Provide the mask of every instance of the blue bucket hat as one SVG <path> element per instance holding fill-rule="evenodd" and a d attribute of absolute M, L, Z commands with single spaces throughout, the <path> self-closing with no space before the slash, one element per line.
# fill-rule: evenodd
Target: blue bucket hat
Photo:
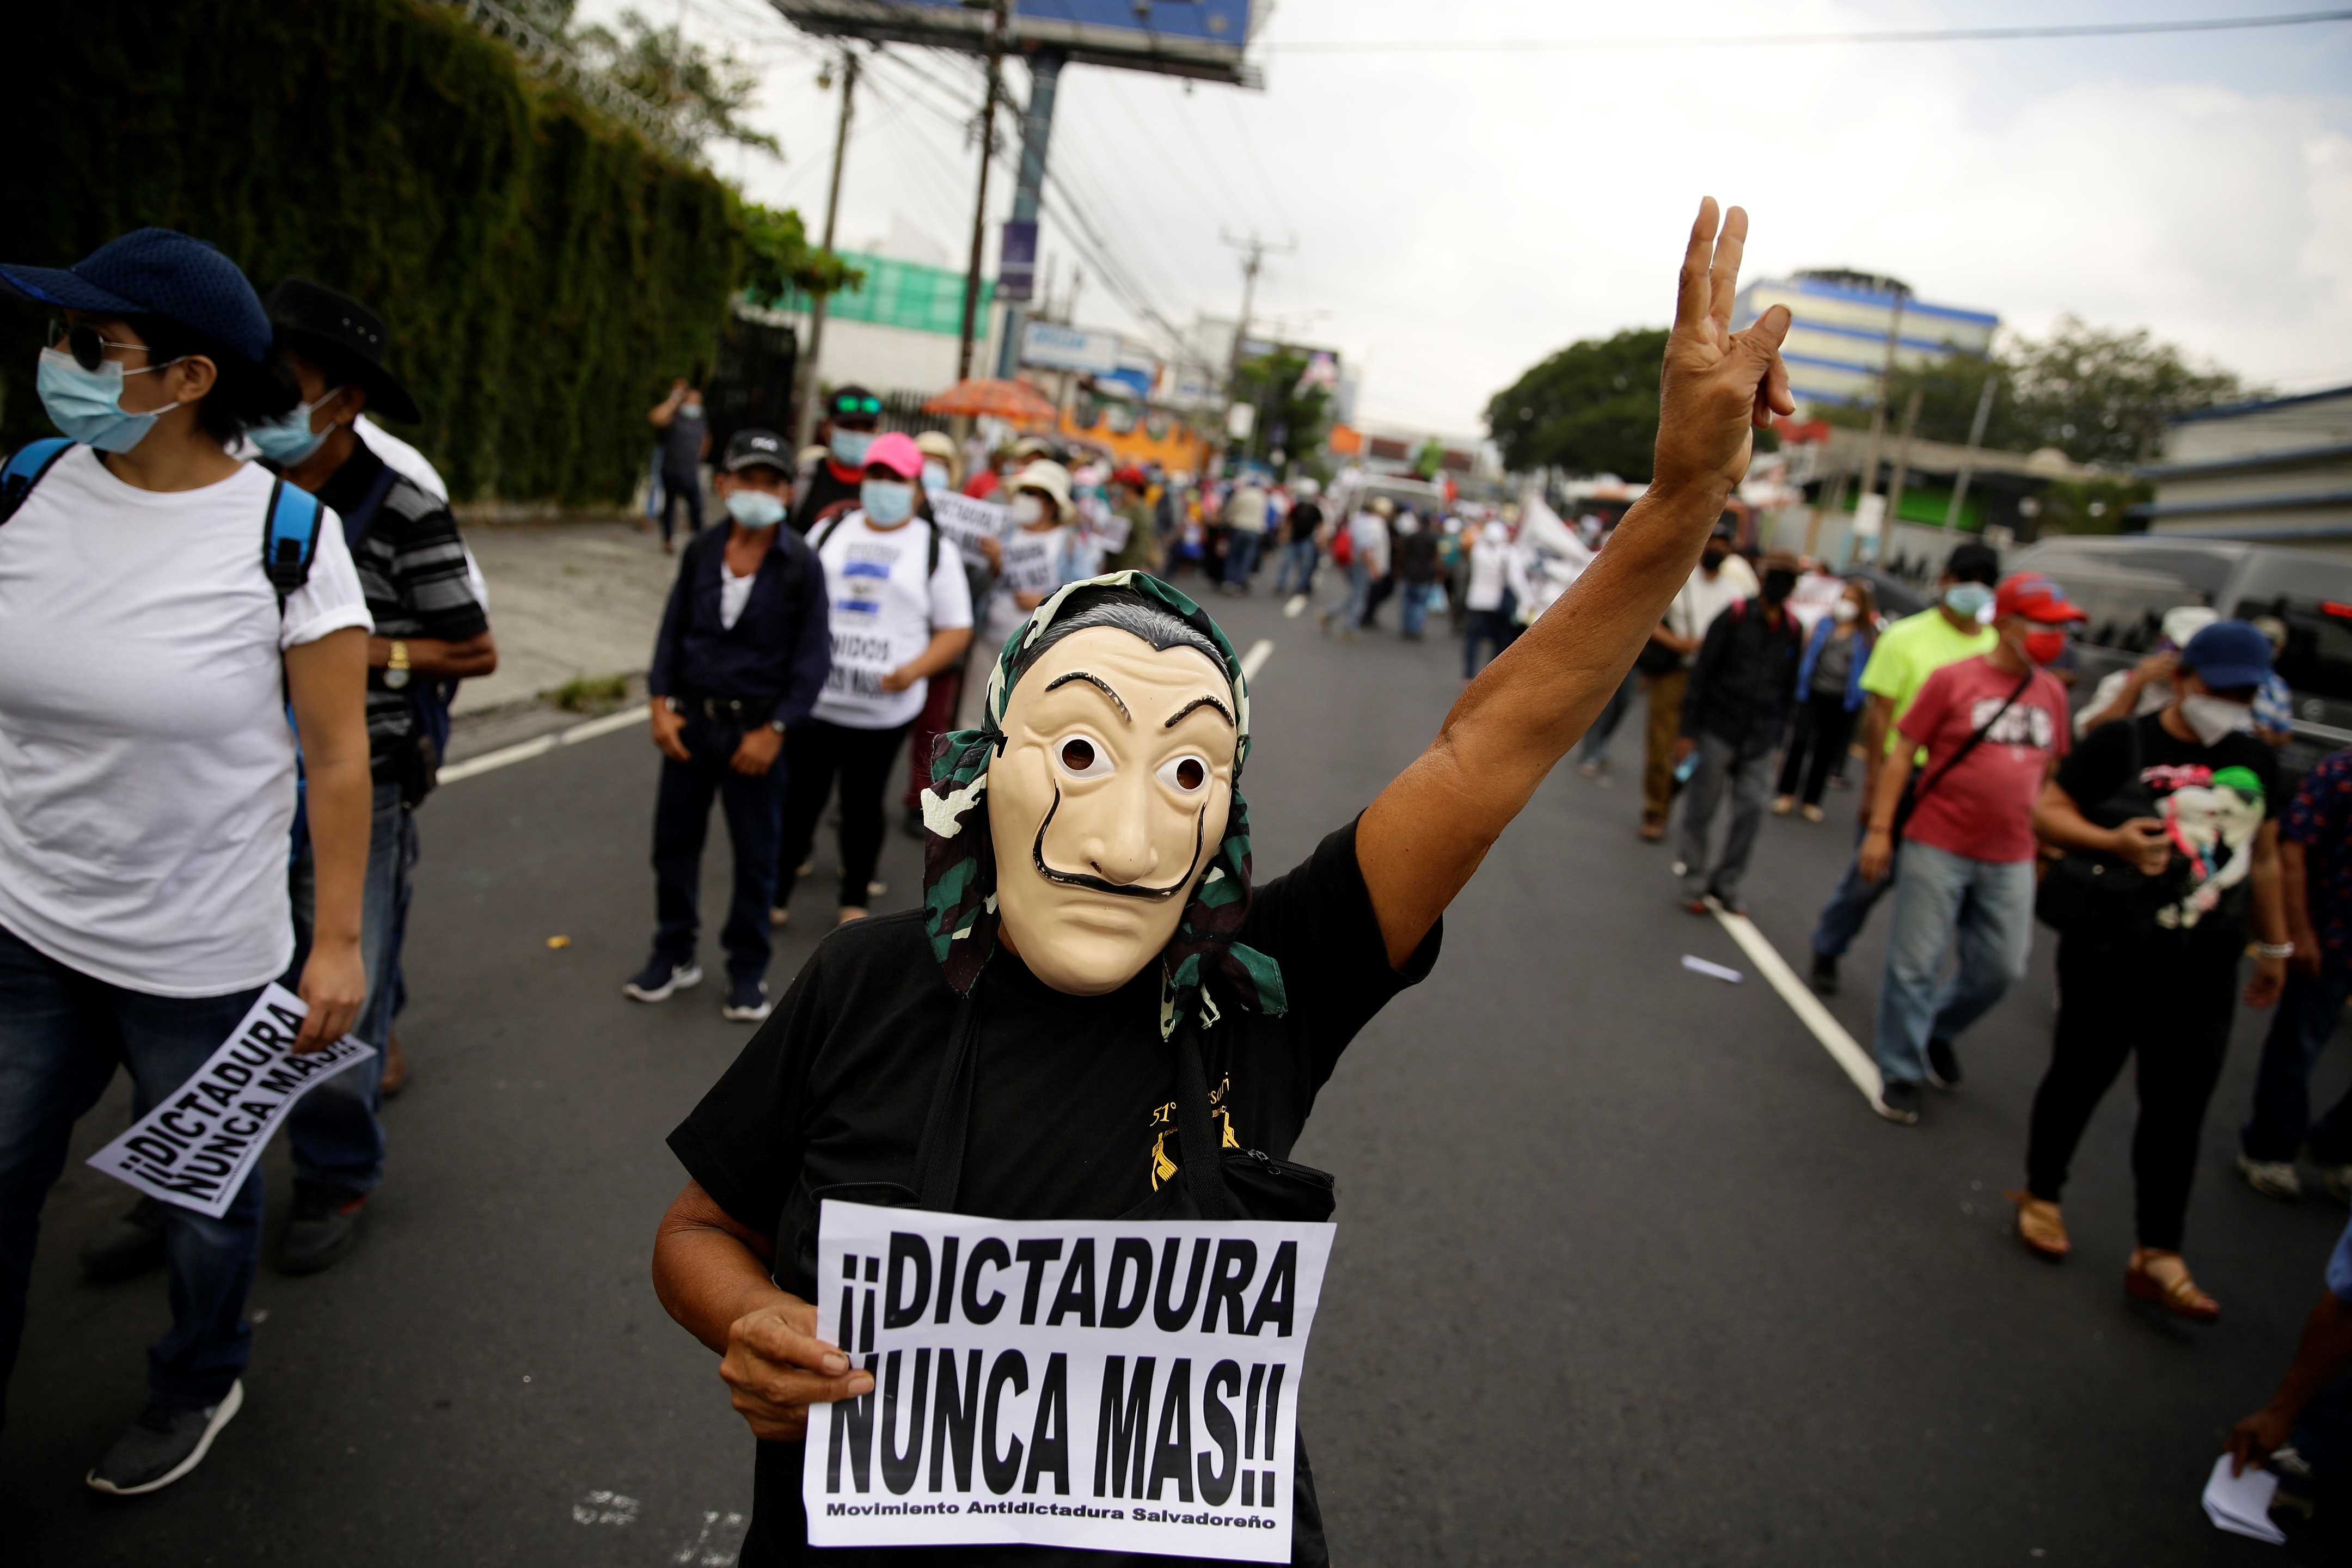
<path fill-rule="evenodd" d="M 273 339 L 271 325 L 255 289 L 236 264 L 208 243 L 172 230 L 149 226 L 121 236 L 66 269 L 0 264 L 0 289 L 31 300 L 64 309 L 129 317 L 153 316 L 169 320 L 199 333 L 258 366 L 266 363 Z"/>
<path fill-rule="evenodd" d="M 2231 690 L 2260 686 L 2272 672 L 2272 646 L 2267 636 L 2244 620 L 2222 620 L 2204 628 L 2190 638 L 2179 654 L 2179 666 L 2199 675 L 2210 689 Z"/>

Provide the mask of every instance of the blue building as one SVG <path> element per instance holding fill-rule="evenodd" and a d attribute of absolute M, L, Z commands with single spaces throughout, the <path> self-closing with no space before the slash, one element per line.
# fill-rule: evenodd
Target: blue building
<path fill-rule="evenodd" d="M 1994 313 L 1923 301 L 1895 279 L 1845 271 L 1807 270 L 1783 279 L 1759 279 L 1739 292 L 1735 310 L 1735 329 L 1747 326 L 1773 304 L 1786 305 L 1795 319 L 1783 350 L 1794 395 L 1803 403 L 1843 405 L 1873 401 L 1898 302 L 1901 308 L 1895 363 L 1906 366 L 1931 363 L 1955 353 L 1987 353 L 2000 320 Z"/>

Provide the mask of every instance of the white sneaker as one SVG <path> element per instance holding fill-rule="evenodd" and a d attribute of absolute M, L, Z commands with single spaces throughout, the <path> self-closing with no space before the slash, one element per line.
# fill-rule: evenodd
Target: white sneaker
<path fill-rule="evenodd" d="M 2291 1201 L 2302 1197 L 2302 1184 L 2294 1162 L 2257 1161 L 2241 1151 L 2236 1157 L 2237 1167 L 2250 1186 L 2257 1192 L 2268 1196 Z"/>

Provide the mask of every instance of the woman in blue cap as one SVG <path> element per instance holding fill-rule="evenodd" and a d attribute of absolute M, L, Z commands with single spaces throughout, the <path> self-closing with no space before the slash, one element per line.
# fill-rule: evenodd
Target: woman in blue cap
<path fill-rule="evenodd" d="M 309 1008 L 296 1049 L 323 1048 L 349 1029 L 365 993 L 358 936 L 371 798 L 363 689 L 370 616 L 337 519 L 227 451 L 249 426 L 308 414 L 270 363 L 271 327 L 250 283 L 224 255 L 188 236 L 150 227 L 116 239 L 67 269 L 0 265 L 0 289 L 56 312 L 35 381 L 43 405 L 68 442 L 36 443 L 10 460 L 0 525 L 0 1384 L 15 1364 L 41 1203 L 60 1171 L 72 1125 L 126 1065 L 142 1112 L 176 1089 L 220 1045 L 294 952 L 286 868 L 298 798 L 298 737 L 316 867 L 316 940 L 296 985 Z M 152 1492 L 192 1470 L 238 1406 L 251 1333 L 243 1310 L 259 1250 L 264 1194 L 257 1169 L 219 1219 L 175 1205 L 163 1209 L 174 1322 L 149 1353 L 149 1405 L 88 1477 L 103 1492 Z"/>

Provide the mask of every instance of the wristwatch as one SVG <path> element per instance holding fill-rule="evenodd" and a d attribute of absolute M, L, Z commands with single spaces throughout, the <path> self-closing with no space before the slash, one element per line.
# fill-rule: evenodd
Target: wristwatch
<path fill-rule="evenodd" d="M 772 717 L 766 726 L 780 736 L 786 734 L 786 725 L 782 720 Z"/>
<path fill-rule="evenodd" d="M 384 687 L 396 690 L 404 688 L 410 680 L 410 662 L 407 643 L 401 639 L 391 639 L 389 647 L 388 661 L 383 679 Z"/>

